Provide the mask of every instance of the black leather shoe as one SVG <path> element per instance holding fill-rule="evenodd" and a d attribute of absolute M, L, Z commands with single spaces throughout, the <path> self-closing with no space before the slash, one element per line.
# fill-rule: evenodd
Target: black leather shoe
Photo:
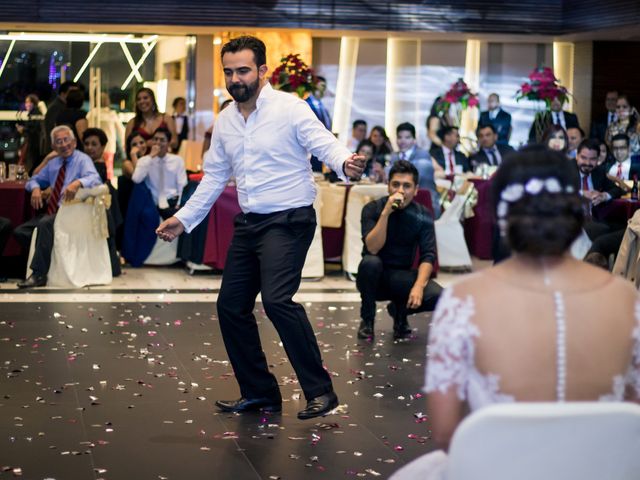
<path fill-rule="evenodd" d="M 368 339 L 373 337 L 374 335 L 374 331 L 373 324 L 365 322 L 366 321 L 361 321 L 357 334 L 358 339 Z"/>
<path fill-rule="evenodd" d="M 392 302 L 386 305 L 387 311 L 392 318 L 394 322 L 393 329 L 393 336 L 394 340 L 405 338 L 411 334 L 412 332 L 407 320 L 406 315 L 399 316 L 398 314 L 396 305 Z"/>
<path fill-rule="evenodd" d="M 40 276 L 33 274 L 24 281 L 17 284 L 18 288 L 24 289 L 29 288 L 39 287 L 46 286 L 47 280 L 47 276 Z"/>
<path fill-rule="evenodd" d="M 394 340 L 397 340 L 405 338 L 411 335 L 412 331 L 407 321 L 406 320 L 397 324 L 394 323 L 394 327 L 393 336 Z"/>
<path fill-rule="evenodd" d="M 306 408 L 298 413 L 298 419 L 304 420 L 322 416 L 326 414 L 337 407 L 338 407 L 338 399 L 334 391 L 314 398 L 308 401 Z"/>
<path fill-rule="evenodd" d="M 215 405 L 224 412 L 233 412 L 237 413 L 251 411 L 274 412 L 281 412 L 282 408 L 281 401 L 276 400 L 269 398 L 263 398 L 249 399 L 241 398 L 237 400 L 219 400 L 215 402 Z"/>

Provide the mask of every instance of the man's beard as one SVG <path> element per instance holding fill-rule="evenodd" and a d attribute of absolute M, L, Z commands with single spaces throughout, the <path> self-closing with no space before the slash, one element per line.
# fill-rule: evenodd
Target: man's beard
<path fill-rule="evenodd" d="M 259 79 L 256 79 L 256 81 L 247 85 L 239 83 L 230 85 L 227 89 L 229 93 L 236 102 L 241 103 L 245 102 L 252 98 L 257 91 L 259 87 Z"/>
<path fill-rule="evenodd" d="M 589 175 L 593 170 L 594 168 L 590 165 L 580 165 L 579 168 L 580 172 L 585 175 Z"/>

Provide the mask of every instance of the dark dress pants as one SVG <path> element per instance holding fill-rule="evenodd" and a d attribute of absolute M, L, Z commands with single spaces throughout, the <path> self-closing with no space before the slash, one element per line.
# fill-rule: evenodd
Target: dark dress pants
<path fill-rule="evenodd" d="M 11 233 L 11 222 L 8 218 L 0 217 L 0 257 L 2 256 L 5 247 L 10 237 Z"/>
<path fill-rule="evenodd" d="M 34 253 L 30 267 L 34 275 L 39 276 L 46 276 L 49 270 L 54 241 L 54 228 L 55 214 L 40 216 L 32 219 L 17 227 L 14 231 L 14 237 L 28 253 L 30 247 L 31 237 L 35 228 L 38 228 L 37 236 Z"/>
<path fill-rule="evenodd" d="M 364 322 L 373 324 L 376 312 L 376 301 L 391 300 L 395 305 L 399 320 L 407 315 L 425 311 L 433 311 L 443 288 L 433 280 L 430 280 L 424 290 L 422 304 L 417 308 L 409 310 L 406 306 L 410 292 L 417 278 L 417 270 L 386 268 L 379 256 L 372 255 L 365 255 L 359 265 L 356 284 L 361 296 L 361 317 Z"/>
<path fill-rule="evenodd" d="M 291 300 L 299 287 L 303 265 L 315 231 L 316 219 L 314 208 L 309 206 L 267 214 L 240 214 L 236 217 L 234 235 L 227 257 L 217 307 L 222 336 L 242 394 L 244 398 L 270 398 L 278 401 L 281 397 L 276 378 L 269 371 L 253 312 L 257 294 L 261 291 L 264 310 L 277 331 L 306 398 L 311 399 L 333 390 L 330 376 L 323 368 L 321 356 L 314 333 L 303 307 Z"/>

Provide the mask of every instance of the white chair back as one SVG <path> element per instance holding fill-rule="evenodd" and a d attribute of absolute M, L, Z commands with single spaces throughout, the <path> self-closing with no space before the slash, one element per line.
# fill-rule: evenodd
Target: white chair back
<path fill-rule="evenodd" d="M 454 434 L 449 453 L 449 464 L 447 480 L 605 480 L 637 480 L 640 476 L 640 405 L 626 403 L 585 403 L 522 403 L 494 405 L 477 411 L 464 420 Z"/>
<path fill-rule="evenodd" d="M 107 242 L 106 221 L 106 210 L 103 204 L 84 203 L 89 198 L 97 199 L 102 196 L 108 194 L 108 188 L 104 185 L 90 189 L 79 189 L 76 199 L 81 203 L 62 204 L 56 216 L 54 224 L 54 244 L 48 276 L 47 286 L 66 287 L 83 287 L 89 285 L 99 285 L 110 284 L 112 280 L 112 272 Z"/>

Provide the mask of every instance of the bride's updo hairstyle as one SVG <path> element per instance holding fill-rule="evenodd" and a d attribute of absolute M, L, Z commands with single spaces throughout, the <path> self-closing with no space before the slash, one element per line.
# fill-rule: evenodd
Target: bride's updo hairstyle
<path fill-rule="evenodd" d="M 525 148 L 506 157 L 494 177 L 492 186 L 495 211 L 501 233 L 513 251 L 534 256 L 556 256 L 564 254 L 580 233 L 584 222 L 584 214 L 582 201 L 579 195 L 579 175 L 576 167 L 561 154 L 545 147 L 537 145 Z"/>

